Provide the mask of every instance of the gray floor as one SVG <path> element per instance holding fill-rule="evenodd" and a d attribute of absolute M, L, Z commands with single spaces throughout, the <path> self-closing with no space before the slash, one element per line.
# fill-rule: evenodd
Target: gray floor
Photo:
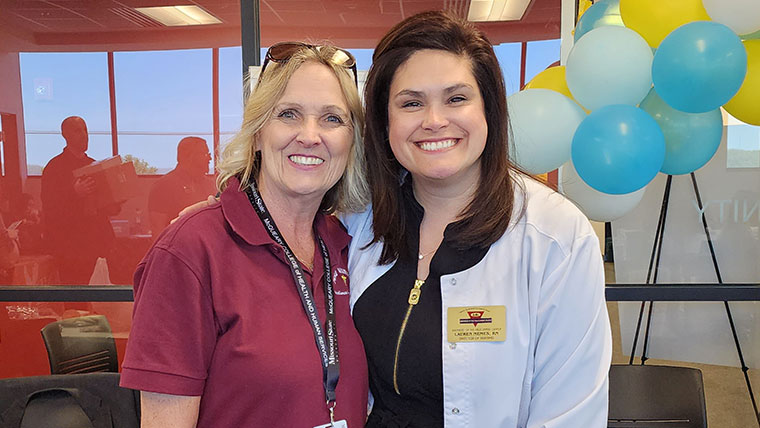
<path fill-rule="evenodd" d="M 648 359 L 646 364 L 659 365 L 672 365 L 699 368 L 702 372 L 705 388 L 705 393 L 708 421 L 710 428 L 757 428 L 758 425 L 749 396 L 743 374 L 740 368 L 675 361 Z M 616 302 L 609 302 L 608 307 L 613 333 L 613 364 L 628 364 L 629 357 L 623 355 L 618 314 L 618 307 Z M 760 400 L 760 370 L 752 369 L 748 372 L 756 400 Z M 614 272 L 610 263 L 606 268 L 608 279 L 614 280 Z"/>

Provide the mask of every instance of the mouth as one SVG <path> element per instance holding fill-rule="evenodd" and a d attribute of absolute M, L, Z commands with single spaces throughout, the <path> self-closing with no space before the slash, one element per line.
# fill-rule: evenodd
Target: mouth
<path fill-rule="evenodd" d="M 424 151 L 428 152 L 432 152 L 444 150 L 454 146 L 459 142 L 459 139 L 444 139 L 446 140 L 430 141 L 425 141 L 416 143 L 417 146 Z"/>
<path fill-rule="evenodd" d="M 293 155 L 288 156 L 289 160 L 298 165 L 311 166 L 319 165 L 323 163 L 324 159 L 315 156 Z"/>

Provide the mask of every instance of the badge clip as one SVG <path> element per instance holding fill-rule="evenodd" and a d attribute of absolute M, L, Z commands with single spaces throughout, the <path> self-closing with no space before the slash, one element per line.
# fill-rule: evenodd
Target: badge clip
<path fill-rule="evenodd" d="M 334 409 L 336 405 L 336 403 L 337 402 L 328 400 L 326 403 L 327 404 L 330 415 L 330 427 L 333 428 L 335 427 L 334 413 Z"/>

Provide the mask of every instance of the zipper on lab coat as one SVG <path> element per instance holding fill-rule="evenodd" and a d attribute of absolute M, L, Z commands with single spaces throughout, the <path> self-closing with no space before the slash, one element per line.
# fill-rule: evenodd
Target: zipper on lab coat
<path fill-rule="evenodd" d="M 393 383 L 395 392 L 400 396 L 400 389 L 399 391 L 397 372 L 398 374 L 398 367 L 399 353 L 402 340 L 409 318 L 414 307 L 419 301 L 421 293 L 421 288 L 424 283 L 424 280 L 416 279 L 413 287 L 410 291 L 408 299 L 409 306 L 407 310 L 399 331 L 395 352 L 393 374 Z"/>

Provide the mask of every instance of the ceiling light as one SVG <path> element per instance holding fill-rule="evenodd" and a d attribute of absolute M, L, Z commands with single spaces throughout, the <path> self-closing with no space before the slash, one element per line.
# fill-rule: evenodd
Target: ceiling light
<path fill-rule="evenodd" d="M 200 25 L 217 24 L 223 22 L 198 6 L 190 5 L 184 5 L 182 6 L 150 7 L 140 8 L 134 8 L 139 12 L 167 26 L 177 26 Z"/>
<path fill-rule="evenodd" d="M 531 0 L 471 0 L 467 20 L 474 22 L 497 21 L 514 21 L 521 20 Z"/>

